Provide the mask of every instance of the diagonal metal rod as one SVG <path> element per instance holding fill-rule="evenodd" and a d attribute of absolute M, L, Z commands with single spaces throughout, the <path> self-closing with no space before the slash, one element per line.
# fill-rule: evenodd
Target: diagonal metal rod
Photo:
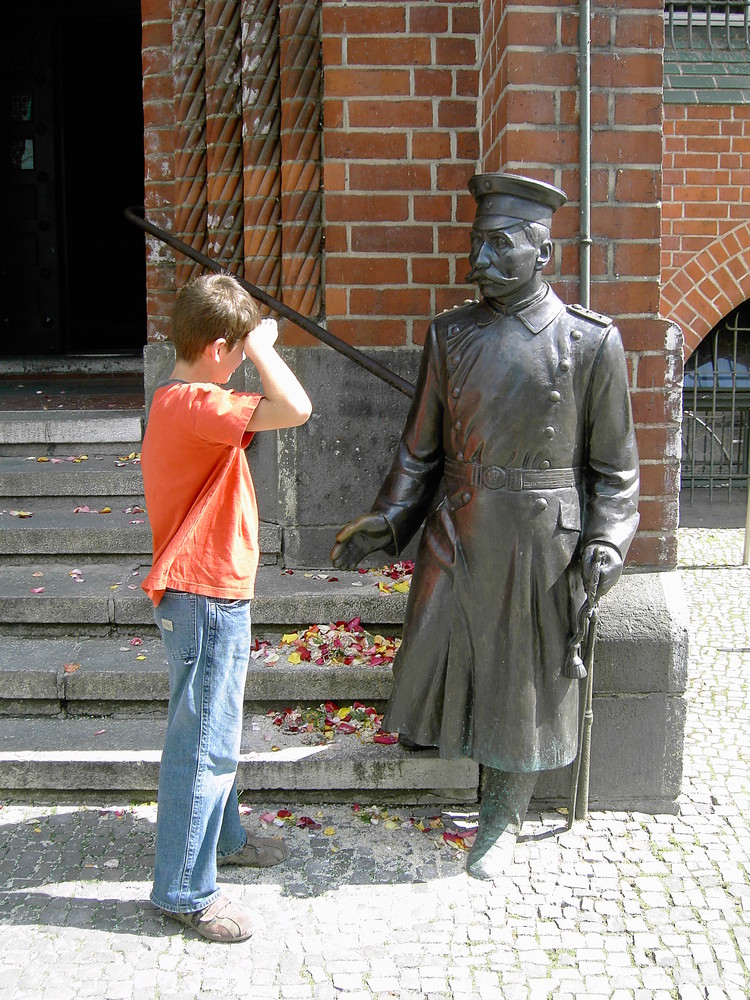
<path fill-rule="evenodd" d="M 332 348 L 410 398 L 415 395 L 415 387 L 396 373 L 366 355 L 258 287 L 233 274 L 233 276 L 248 293 L 283 317 L 290 320 L 321 342 Z M 147 221 L 143 207 L 131 207 L 124 210 L 125 219 L 194 261 L 216 273 L 229 273 L 218 262 L 191 247 L 167 231 Z"/>

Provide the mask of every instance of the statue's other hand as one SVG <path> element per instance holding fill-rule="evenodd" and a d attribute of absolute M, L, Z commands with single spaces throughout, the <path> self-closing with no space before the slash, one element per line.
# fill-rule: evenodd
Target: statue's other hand
<path fill-rule="evenodd" d="M 607 593 L 619 579 L 622 572 L 623 564 L 621 555 L 615 547 L 602 543 L 596 543 L 587 546 L 584 550 L 582 560 L 582 574 L 584 586 L 589 594 L 593 588 L 598 565 L 599 578 L 595 597 L 600 597 Z"/>
<path fill-rule="evenodd" d="M 347 524 L 338 532 L 335 543 L 330 553 L 330 560 L 337 569 L 346 570 L 354 569 L 367 555 L 392 543 L 393 539 L 391 529 L 385 517 L 378 513 L 369 513 L 360 516 Z"/>

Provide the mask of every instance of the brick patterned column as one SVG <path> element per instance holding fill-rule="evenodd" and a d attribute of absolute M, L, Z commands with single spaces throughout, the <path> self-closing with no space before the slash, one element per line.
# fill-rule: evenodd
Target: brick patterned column
<path fill-rule="evenodd" d="M 304 315 L 316 318 L 322 314 L 321 264 L 322 229 L 322 177 L 320 117 L 321 111 L 320 6 L 318 0 L 279 0 L 281 128 L 280 132 L 281 150 L 282 297 L 284 302 Z M 312 338 L 299 331 L 285 327 L 285 343 L 312 343 Z"/>
<path fill-rule="evenodd" d="M 206 136 L 208 254 L 233 272 L 243 275 L 243 175 L 241 61 L 241 0 L 205 0 Z"/>
<path fill-rule="evenodd" d="M 281 207 L 279 45 L 278 22 L 278 3 L 274 0 L 242 0 L 242 66 L 243 170 L 245 278 L 278 298 L 281 285 Z"/>
<path fill-rule="evenodd" d="M 142 0 L 143 35 L 142 48 L 144 131 L 144 203 L 148 218 L 158 225 L 171 230 L 174 223 L 174 179 L 174 111 L 171 54 L 172 26 L 169 0 Z M 171 251 L 152 236 L 146 236 L 147 316 L 149 343 L 163 341 L 168 335 L 174 283 L 174 259 Z"/>
<path fill-rule="evenodd" d="M 204 0 L 172 1 L 172 66 L 175 100 L 175 158 L 174 165 L 175 187 L 175 232 L 178 237 L 201 252 L 207 252 L 207 179 L 205 86 Z M 177 281 L 180 286 L 201 268 L 180 255 L 177 264 Z"/>

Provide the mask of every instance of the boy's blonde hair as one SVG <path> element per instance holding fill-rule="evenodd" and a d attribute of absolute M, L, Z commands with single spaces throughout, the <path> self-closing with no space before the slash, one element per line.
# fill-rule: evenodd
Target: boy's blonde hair
<path fill-rule="evenodd" d="M 175 346 L 177 358 L 190 363 L 198 358 L 206 346 L 221 338 L 226 340 L 227 346 L 231 349 L 259 324 L 261 316 L 258 306 L 246 290 L 229 274 L 212 274 L 196 277 L 179 290 L 172 316 L 171 339 Z"/>

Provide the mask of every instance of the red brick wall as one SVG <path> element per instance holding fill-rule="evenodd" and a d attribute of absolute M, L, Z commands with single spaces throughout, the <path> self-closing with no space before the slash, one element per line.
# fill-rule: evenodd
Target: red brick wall
<path fill-rule="evenodd" d="M 390 345 L 421 343 L 432 314 L 463 300 L 472 291 L 464 283 L 468 251 L 467 223 L 473 216 L 473 202 L 465 187 L 478 159 L 477 96 L 479 56 L 479 13 L 476 3 L 455 0 L 445 2 L 351 3 L 344 0 L 323 0 L 322 20 L 325 91 L 324 107 L 326 247 L 326 314 L 330 331 L 351 343 Z"/>
<path fill-rule="evenodd" d="M 750 179 L 750 108 L 746 105 L 708 105 L 686 106 L 667 104 L 665 108 L 664 201 L 662 232 L 662 313 L 681 326 L 685 337 L 685 356 L 689 356 L 709 331 L 734 308 L 750 297 L 750 204 L 746 195 Z"/>

